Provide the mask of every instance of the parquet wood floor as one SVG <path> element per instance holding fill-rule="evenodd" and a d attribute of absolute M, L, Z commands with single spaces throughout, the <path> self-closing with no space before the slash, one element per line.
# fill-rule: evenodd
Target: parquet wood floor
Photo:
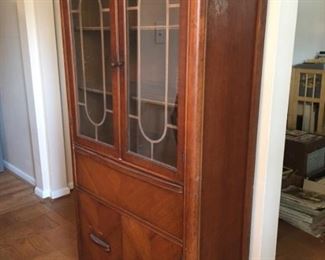
<path fill-rule="evenodd" d="M 40 200 L 33 192 L 33 187 L 9 172 L 0 173 L 0 260 L 39 259 L 60 260 L 77 259 L 77 241 L 73 195 L 71 195 L 55 200 Z"/>

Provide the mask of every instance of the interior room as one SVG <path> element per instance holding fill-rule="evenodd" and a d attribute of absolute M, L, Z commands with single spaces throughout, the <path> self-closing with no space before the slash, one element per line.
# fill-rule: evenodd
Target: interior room
<path fill-rule="evenodd" d="M 281 196 L 276 259 L 325 259 L 325 247 L 323 237 L 325 229 L 325 212 L 324 157 L 324 104 L 323 97 L 324 93 L 325 61 L 325 1 L 299 1 L 292 66 L 287 123 L 287 129 L 285 139 L 285 147 L 283 165 L 282 188 Z"/>
<path fill-rule="evenodd" d="M 90 0 L 0 0 L 0 259 L 141 259 L 262 260 L 266 259 L 293 260 L 325 259 L 324 233 L 325 223 L 325 1 L 321 0 Z"/>

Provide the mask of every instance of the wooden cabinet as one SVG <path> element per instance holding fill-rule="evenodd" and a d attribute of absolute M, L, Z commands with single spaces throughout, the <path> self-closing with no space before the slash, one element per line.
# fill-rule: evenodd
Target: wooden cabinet
<path fill-rule="evenodd" d="M 78 200 L 79 256 L 83 259 L 232 259 L 247 258 L 250 216 L 258 100 L 264 30 L 266 1 L 174 0 L 61 0 L 62 27 L 64 39 L 65 65 L 69 99 L 70 121 L 74 161 L 75 180 Z"/>

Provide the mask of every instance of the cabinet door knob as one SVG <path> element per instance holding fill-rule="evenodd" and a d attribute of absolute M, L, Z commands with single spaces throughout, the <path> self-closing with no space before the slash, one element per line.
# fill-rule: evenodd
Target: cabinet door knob
<path fill-rule="evenodd" d="M 118 63 L 116 62 L 112 62 L 111 65 L 112 68 L 114 68 L 118 67 Z"/>
<path fill-rule="evenodd" d="M 111 65 L 112 68 L 122 67 L 124 64 L 124 62 L 122 61 L 118 61 L 116 62 L 112 62 Z"/>
<path fill-rule="evenodd" d="M 99 237 L 92 233 L 90 235 L 90 239 L 97 245 L 103 248 L 105 252 L 109 253 L 111 250 L 111 248 L 109 244 L 103 240 L 99 238 Z"/>

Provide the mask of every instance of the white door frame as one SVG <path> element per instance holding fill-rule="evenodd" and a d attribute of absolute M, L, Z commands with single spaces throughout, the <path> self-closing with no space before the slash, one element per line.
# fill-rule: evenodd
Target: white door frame
<path fill-rule="evenodd" d="M 58 67 L 59 71 L 61 96 L 62 106 L 63 125 L 65 145 L 66 166 L 67 172 L 67 176 L 68 186 L 70 189 L 74 189 L 73 172 L 73 162 L 71 146 L 70 127 L 69 119 L 68 102 L 66 81 L 65 72 L 65 65 L 63 44 L 63 40 L 61 20 L 60 1 L 58 0 L 54 0 L 53 4 L 54 8 L 54 13 L 56 33 L 57 52 L 58 62 L 59 66 Z"/>
<path fill-rule="evenodd" d="M 63 110 L 66 106 L 61 106 L 66 103 L 65 96 L 61 97 L 61 87 L 62 79 L 60 73 L 59 66 L 62 66 L 58 53 L 56 24 L 54 2 L 53 0 L 18 0 L 17 7 L 25 78 L 30 122 L 36 183 L 35 193 L 42 198 L 50 197 L 54 199 L 70 193 L 71 179 L 67 177 L 67 172 L 71 173 L 71 156 L 66 156 L 66 151 L 65 146 L 70 144 L 69 136 L 64 131 L 65 127 L 64 120 L 66 116 Z"/>
<path fill-rule="evenodd" d="M 298 5 L 298 0 L 269 0 L 268 5 L 264 53 L 259 117 L 257 143 L 252 218 L 250 252 L 250 259 L 262 260 L 275 259 L 278 221 L 281 188 L 282 170 L 287 114 L 290 87 L 291 71 L 293 56 L 296 24 Z"/>

